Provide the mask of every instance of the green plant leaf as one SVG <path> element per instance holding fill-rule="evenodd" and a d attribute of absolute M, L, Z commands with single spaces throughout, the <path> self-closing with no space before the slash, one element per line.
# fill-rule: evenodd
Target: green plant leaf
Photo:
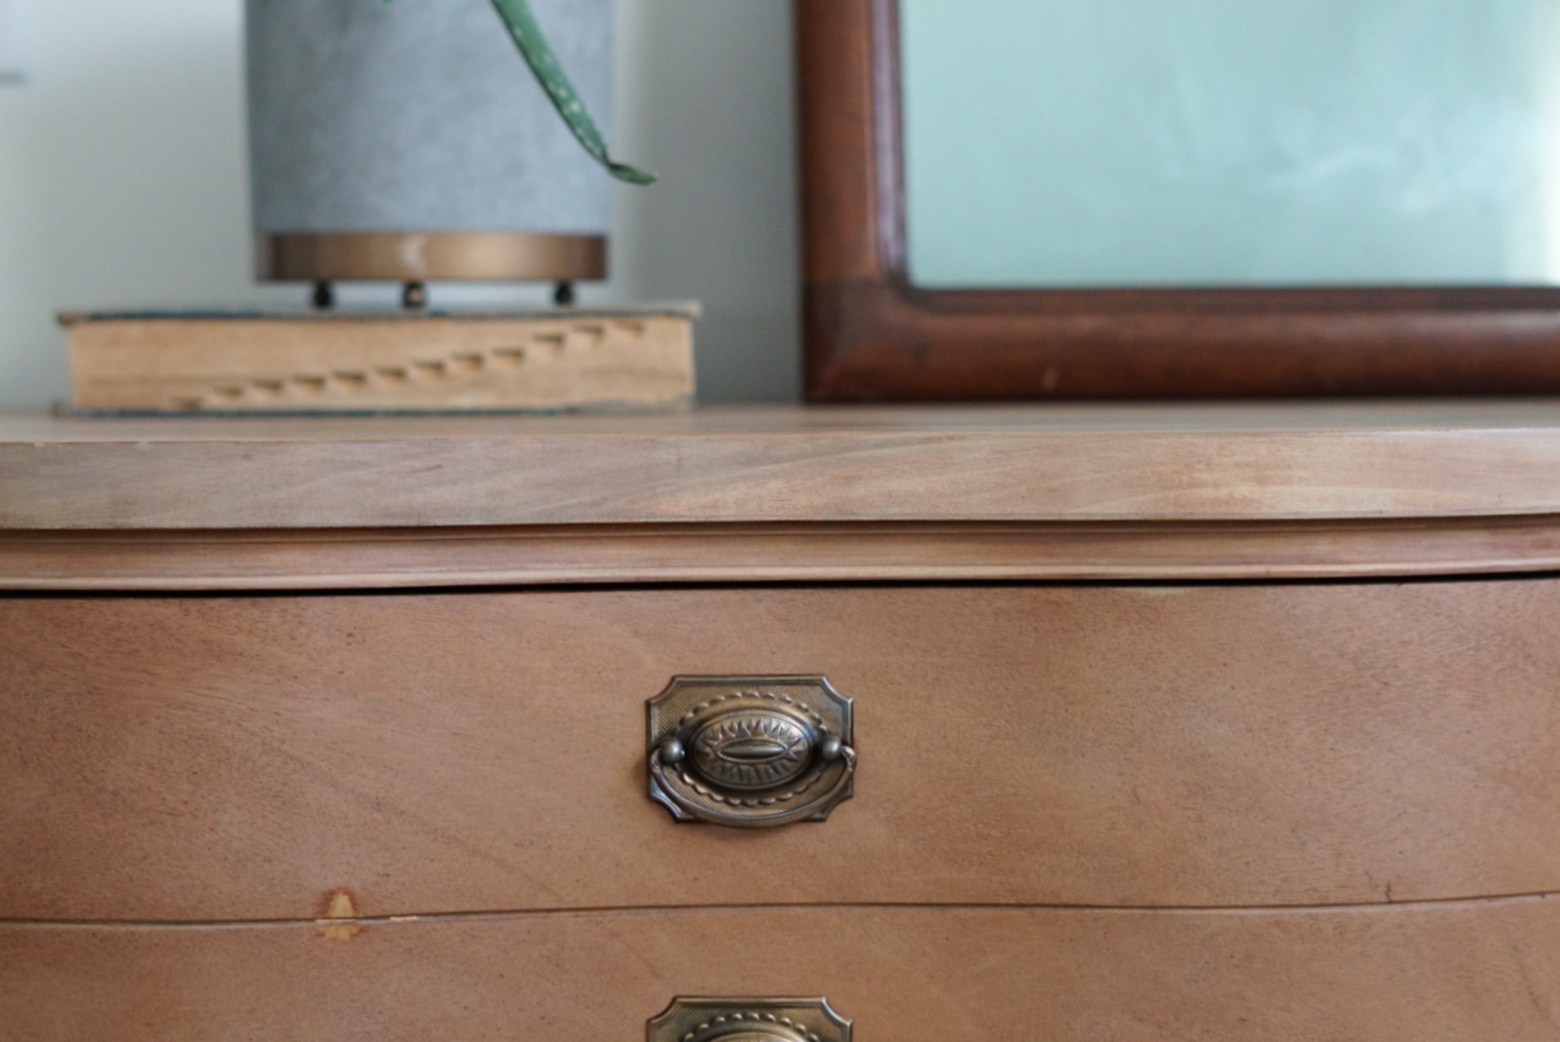
<path fill-rule="evenodd" d="M 493 5 L 526 62 L 567 126 L 586 151 L 616 178 L 633 184 L 646 185 L 656 182 L 654 176 L 633 166 L 615 161 L 610 156 L 602 134 L 589 114 L 541 31 L 527 0 L 492 0 Z"/>

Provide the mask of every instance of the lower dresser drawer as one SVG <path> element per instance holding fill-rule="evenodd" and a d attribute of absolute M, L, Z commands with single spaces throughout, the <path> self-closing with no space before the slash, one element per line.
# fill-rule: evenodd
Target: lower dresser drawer
<path fill-rule="evenodd" d="M 1517 899 L 1485 903 L 1346 910 L 1242 912 L 880 908 L 559 913 L 367 924 L 354 932 L 326 936 L 314 925 L 183 928 L 0 926 L 0 1039 L 141 1042 L 505 1042 L 518 1039 L 641 1042 L 647 1020 L 677 994 L 823 995 L 854 1023 L 854 1042 L 977 1042 L 997 1038 L 1076 1042 L 1171 1042 L 1245 1040 L 1296 1042 L 1553 1042 L 1560 1005 L 1560 901 Z"/>
<path fill-rule="evenodd" d="M 1457 899 L 1560 891 L 1560 582 L 1158 586 L 1154 587 L 841 587 L 245 597 L 19 598 L 0 602 L 0 919 L 141 922 L 305 920 L 332 912 L 376 916 L 529 910 L 814 904 L 1003 904 L 1131 907 L 1275 907 Z M 826 820 L 757 831 L 678 823 L 647 795 L 645 702 L 678 674 L 825 674 L 855 702 L 856 793 Z"/>

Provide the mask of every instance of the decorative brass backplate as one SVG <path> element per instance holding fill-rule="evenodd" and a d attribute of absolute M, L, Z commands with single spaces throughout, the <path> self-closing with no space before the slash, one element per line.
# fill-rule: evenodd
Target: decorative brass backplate
<path fill-rule="evenodd" d="M 838 1016 L 825 999 L 678 997 L 664 1012 L 648 1021 L 646 1042 L 831 1042 L 851 1042 L 851 1022 Z"/>
<path fill-rule="evenodd" d="M 851 796 L 856 758 L 852 743 L 852 703 L 820 676 L 743 677 L 677 677 L 648 704 L 649 795 L 669 808 L 678 821 L 701 821 L 737 827 L 767 827 L 803 820 L 823 820 L 834 806 Z"/>

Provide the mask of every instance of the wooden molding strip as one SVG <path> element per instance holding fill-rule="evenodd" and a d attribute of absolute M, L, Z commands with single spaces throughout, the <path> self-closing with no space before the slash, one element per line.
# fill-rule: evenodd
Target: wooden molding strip
<path fill-rule="evenodd" d="M 1560 570 L 1560 515 L 1491 518 L 1272 523 L 1144 523 L 704 525 L 626 525 L 424 529 L 0 532 L 0 589 L 102 591 L 414 588 L 490 585 L 685 582 L 1299 579 L 1512 573 Z"/>

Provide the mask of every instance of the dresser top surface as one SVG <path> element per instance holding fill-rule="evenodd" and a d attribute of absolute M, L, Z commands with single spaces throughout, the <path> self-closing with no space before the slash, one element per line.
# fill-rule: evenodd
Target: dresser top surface
<path fill-rule="evenodd" d="M 0 411 L 0 529 L 215 529 L 663 523 L 1200 521 L 1560 514 L 1560 401 L 1438 403 L 1082 405 L 947 407 L 722 407 L 669 415 L 435 416 L 300 418 L 81 418 L 24 410 Z"/>

